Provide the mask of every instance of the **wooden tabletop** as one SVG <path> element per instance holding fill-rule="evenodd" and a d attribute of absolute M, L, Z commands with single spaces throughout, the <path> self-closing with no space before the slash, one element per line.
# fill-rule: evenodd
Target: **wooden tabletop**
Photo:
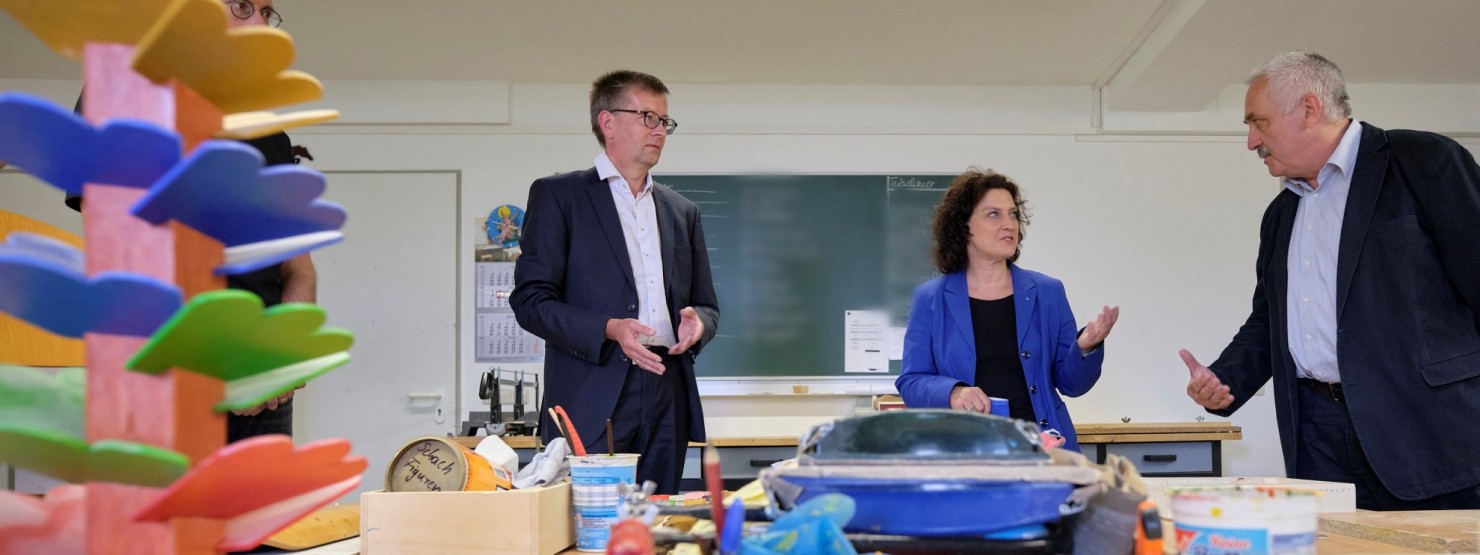
<path fill-rule="evenodd" d="M 794 447 L 799 445 L 799 437 L 730 437 L 728 438 L 712 438 L 711 442 L 717 447 L 775 447 L 779 446 Z M 703 447 L 704 443 L 691 442 L 690 447 Z"/>
<path fill-rule="evenodd" d="M 794 447 L 800 444 L 797 437 L 735 437 L 733 438 L 713 438 L 713 443 L 718 447 L 768 447 L 787 446 Z M 532 449 L 540 447 L 537 436 L 500 436 L 506 444 L 515 449 Z M 474 448 L 485 438 L 481 436 L 475 437 L 459 436 L 448 439 L 469 448 Z M 705 443 L 691 442 L 690 447 L 703 447 Z"/>
<path fill-rule="evenodd" d="M 1076 426 L 1080 443 L 1129 443 L 1238 440 L 1242 437 L 1240 427 L 1224 422 L 1194 422 L 1190 423 L 1126 423 L 1080 424 Z M 800 438 L 792 436 L 771 436 L 767 437 L 720 437 L 710 440 L 718 447 L 796 447 Z M 507 445 L 515 449 L 531 449 L 539 447 L 538 436 L 501 436 Z M 483 437 L 453 437 L 454 441 L 473 449 Z M 690 447 L 703 447 L 705 443 L 690 443 Z"/>
<path fill-rule="evenodd" d="M 1455 553 L 1480 553 L 1477 538 L 1480 534 L 1480 510 L 1414 511 L 1399 511 L 1381 512 L 1360 510 L 1352 513 L 1325 513 L 1320 516 L 1320 529 L 1323 533 L 1336 534 L 1377 542 L 1387 545 L 1418 550 L 1422 552 Z"/>
<path fill-rule="evenodd" d="M 1384 543 L 1331 533 L 1319 533 L 1316 542 L 1316 554 L 1321 555 L 1377 555 L 1426 553 L 1426 551 L 1404 548 Z"/>
<path fill-rule="evenodd" d="M 296 551 L 356 537 L 360 534 L 360 505 L 356 503 L 336 503 L 319 509 L 313 512 L 274 534 L 262 543 L 263 545 L 290 551 Z"/>
<path fill-rule="evenodd" d="M 1094 434 L 1138 434 L 1173 433 L 1239 433 L 1242 429 L 1227 422 L 1188 422 L 1166 423 L 1084 423 L 1076 425 L 1076 430 L 1079 435 Z"/>
<path fill-rule="evenodd" d="M 1192 422 L 1190 423 L 1131 423 L 1083 424 L 1075 425 L 1079 443 L 1084 444 L 1170 442 L 1209 441 L 1223 441 L 1238 440 L 1242 438 L 1241 428 L 1226 422 Z"/>
<path fill-rule="evenodd" d="M 1316 547 L 1316 555 L 1391 555 L 1425 553 L 1425 551 L 1401 548 L 1386 544 L 1338 535 L 1323 535 L 1317 538 Z M 573 547 L 559 553 L 562 555 L 573 555 L 586 552 L 579 551 Z"/>

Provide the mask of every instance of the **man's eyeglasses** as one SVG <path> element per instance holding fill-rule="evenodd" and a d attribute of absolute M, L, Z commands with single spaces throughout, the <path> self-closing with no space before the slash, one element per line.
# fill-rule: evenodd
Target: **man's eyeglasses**
<path fill-rule="evenodd" d="M 609 109 L 608 112 L 621 112 L 641 115 L 643 125 L 650 129 L 656 129 L 661 122 L 666 132 L 669 136 L 674 133 L 678 125 L 677 121 L 666 116 L 662 116 L 650 111 L 643 111 L 624 109 Z"/>
<path fill-rule="evenodd" d="M 250 0 L 226 0 L 225 3 L 230 9 L 233 16 L 242 20 L 247 20 L 253 17 L 257 11 L 255 6 Z M 275 28 L 280 26 L 282 22 L 282 17 L 273 7 L 262 7 L 261 11 L 263 18 L 268 25 Z"/>

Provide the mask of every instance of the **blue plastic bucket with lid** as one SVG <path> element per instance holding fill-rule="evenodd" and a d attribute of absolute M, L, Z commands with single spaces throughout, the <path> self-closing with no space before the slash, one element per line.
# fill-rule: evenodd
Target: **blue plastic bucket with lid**
<path fill-rule="evenodd" d="M 786 481 L 803 488 L 795 504 L 800 505 L 814 497 L 828 493 L 843 493 L 855 500 L 855 514 L 845 527 L 847 531 L 880 534 L 938 537 L 980 535 L 1027 526 L 1054 523 L 1071 510 L 1066 506 L 1075 486 L 1071 483 L 1039 481 L 1020 481 L 880 479 L 843 477 L 785 477 Z"/>

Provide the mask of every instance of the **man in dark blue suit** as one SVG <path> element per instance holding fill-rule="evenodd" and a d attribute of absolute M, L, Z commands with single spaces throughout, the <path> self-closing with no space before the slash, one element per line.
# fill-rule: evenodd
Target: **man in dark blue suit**
<path fill-rule="evenodd" d="M 1286 471 L 1292 477 L 1355 484 L 1358 508 L 1381 510 L 1480 508 L 1480 383 L 1480 170 L 1471 154 L 1451 139 L 1427 132 L 1382 129 L 1352 120 L 1342 74 L 1332 62 L 1314 53 L 1292 52 L 1276 56 L 1253 72 L 1246 97 L 1247 142 L 1284 186 L 1263 217 L 1252 314 L 1214 364 L 1202 366 L 1185 349 L 1181 354 L 1191 373 L 1187 394 L 1214 415 L 1231 415 L 1271 378 Z"/>
<path fill-rule="evenodd" d="M 606 450 L 605 420 L 610 419 L 616 451 L 640 454 L 637 479 L 657 482 L 659 493 L 676 493 L 688 442 L 705 440 L 704 422 L 694 374 L 694 359 L 717 331 L 719 312 L 697 205 L 653 180 L 650 174 L 677 123 L 667 115 L 666 86 L 654 76 L 630 71 L 616 71 L 600 77 L 593 85 L 590 102 L 591 127 L 604 151 L 590 169 L 539 179 L 531 185 L 511 303 L 520 326 L 547 341 L 544 407 L 564 406 L 589 451 Z M 558 436 L 547 416 L 541 426 L 546 442 Z"/>

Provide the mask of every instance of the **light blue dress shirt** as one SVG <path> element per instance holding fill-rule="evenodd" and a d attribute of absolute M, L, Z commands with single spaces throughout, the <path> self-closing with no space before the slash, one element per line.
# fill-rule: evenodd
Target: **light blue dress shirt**
<path fill-rule="evenodd" d="M 1302 179 L 1285 178 L 1284 186 L 1301 197 L 1293 226 L 1287 263 L 1288 267 L 1288 344 L 1300 376 L 1334 384 L 1341 381 L 1337 360 L 1336 280 L 1341 229 L 1361 137 L 1361 124 L 1351 120 L 1341 141 L 1317 176 L 1317 189 Z"/>

